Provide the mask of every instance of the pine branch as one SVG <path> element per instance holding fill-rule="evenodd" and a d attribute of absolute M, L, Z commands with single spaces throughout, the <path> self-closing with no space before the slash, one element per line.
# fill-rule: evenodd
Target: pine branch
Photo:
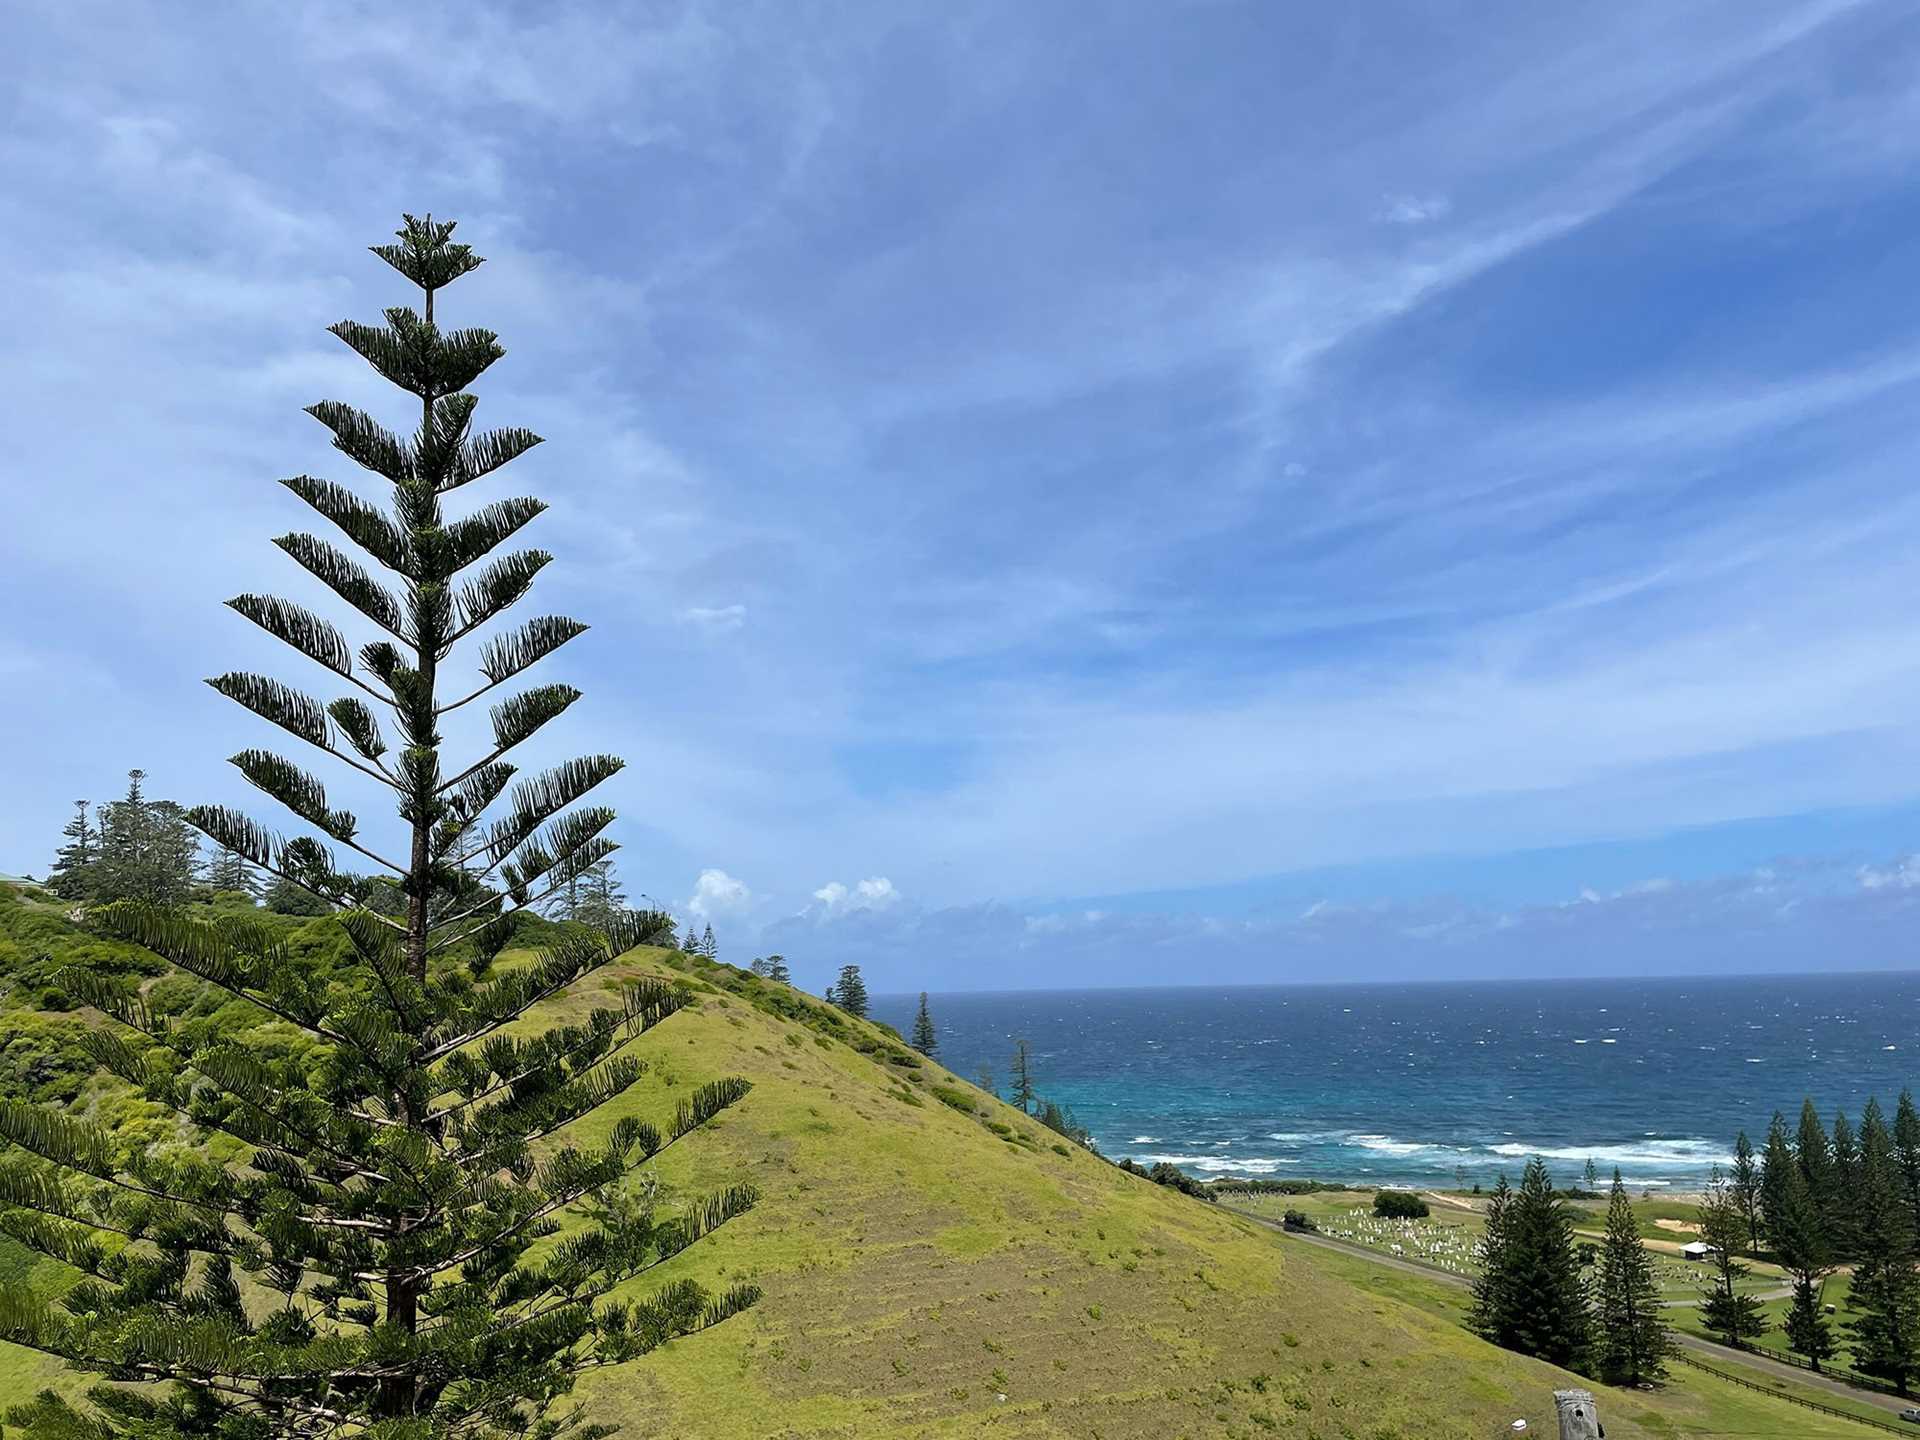
<path fill-rule="evenodd" d="M 466 245 L 449 241 L 457 222 L 433 222 L 430 216 L 423 220 L 405 213 L 402 230 L 396 232 L 401 244 L 388 243 L 369 247 L 370 251 L 421 289 L 431 292 L 470 272 L 485 262 Z"/>
<path fill-rule="evenodd" d="M 616 843 L 602 839 L 595 839 L 576 850 L 564 862 L 548 874 L 550 882 L 544 890 L 527 893 L 525 897 L 497 896 L 458 914 L 435 919 L 432 929 L 438 930 L 466 921 L 484 912 L 491 912 L 487 921 L 460 933 L 443 935 L 429 946 L 429 953 L 437 953 L 479 933 L 487 928 L 553 897 L 573 879 L 620 848 Z M 504 898 L 514 901 L 495 911 L 492 906 Z"/>
<path fill-rule="evenodd" d="M 502 876 L 515 899 L 524 898 L 531 885 L 551 870 L 570 866 L 576 875 L 581 868 L 580 858 L 585 850 L 614 819 L 613 811 L 603 806 L 589 806 L 563 815 L 551 822 L 542 833 L 523 842 L 515 853 L 512 862 L 502 867 Z"/>
<path fill-rule="evenodd" d="M 322 749 L 329 749 L 326 713 L 319 702 L 271 678 L 255 674 L 233 672 L 206 680 L 211 688 L 300 739 Z"/>
<path fill-rule="evenodd" d="M 382 513 L 337 482 L 301 475 L 280 482 L 387 568 L 410 579 L 421 580 L 420 567 L 409 538 Z"/>
<path fill-rule="evenodd" d="M 542 442 L 542 438 L 529 430 L 518 427 L 509 427 L 481 434 L 461 447 L 446 479 L 439 487 L 443 493 L 470 483 L 496 470 Z"/>
<path fill-rule="evenodd" d="M 352 845 L 358 822 L 350 812 L 330 809 L 324 787 L 318 779 L 271 752 L 254 749 L 242 751 L 229 760 L 251 784 L 278 801 L 295 815 L 307 821 L 342 843 Z M 380 861 L 398 873 L 405 874 L 405 868 Z"/>
<path fill-rule="evenodd" d="M 405 643 L 399 601 L 368 576 L 365 570 L 328 543 L 303 533 L 292 533 L 275 538 L 274 543 L 340 598 L 379 627 Z"/>
<path fill-rule="evenodd" d="M 319 1021 L 320 997 L 304 992 L 296 976 L 289 974 L 278 938 L 244 921 L 229 919 L 208 923 L 142 903 L 122 901 L 99 909 L 88 918 L 106 934 L 152 951 L 184 971 L 262 1009 L 316 1037 L 353 1048 L 384 1074 L 388 1072 L 387 1063 L 343 1030 Z M 283 997 L 297 997 L 303 1002 L 299 1009 Z"/>
<path fill-rule="evenodd" d="M 528 497 L 499 500 L 445 527 L 446 574 L 455 574 L 480 560 L 549 508 L 544 502 Z"/>
<path fill-rule="evenodd" d="M 426 1067 L 516 1019 L 526 1010 L 552 996 L 611 961 L 604 938 L 593 935 L 564 934 L 550 946 L 540 951 L 532 964 L 473 989 L 462 1011 L 448 1015 L 448 1024 L 465 1028 L 453 1036 L 429 1035 L 429 1044 L 419 1055 L 419 1063 Z"/>
<path fill-rule="evenodd" d="M 492 562 L 474 579 L 460 588 L 458 606 L 459 622 L 441 649 L 443 657 L 455 643 L 510 607 L 526 594 L 536 576 L 553 558 L 546 551 L 528 550 L 513 553 Z"/>
<path fill-rule="evenodd" d="M 397 485 L 409 483 L 414 479 L 413 459 L 404 443 L 364 412 L 340 402 L 324 401 L 308 407 L 306 412 L 326 426 L 332 433 L 335 447 L 357 463 Z"/>
<path fill-rule="evenodd" d="M 564 712 L 581 697 L 582 691 L 567 684 L 550 684 L 519 692 L 491 708 L 490 713 L 497 754 L 505 753 L 522 743 Z"/>
<path fill-rule="evenodd" d="M 350 650 L 344 638 L 336 628 L 310 611 L 277 597 L 248 593 L 226 601 L 228 606 L 286 644 L 344 678 L 353 679 Z"/>
<path fill-rule="evenodd" d="M 584 624 L 564 617 L 544 616 L 530 620 L 516 630 L 492 639 L 482 647 L 479 667 L 487 682 L 458 700 L 440 707 L 437 713 L 444 715 L 483 696 L 589 628 Z"/>
<path fill-rule="evenodd" d="M 498 1038 L 482 1048 L 483 1056 L 470 1060 L 464 1052 L 449 1056 L 440 1078 L 446 1087 L 436 1093 L 461 1092 L 464 1099 L 434 1112 L 435 1117 L 454 1117 L 503 1089 L 516 1085 L 540 1072 L 543 1067 L 571 1067 L 575 1059 L 600 1053 L 613 1055 L 686 1006 L 691 996 L 683 989 L 654 980 L 643 980 L 625 988 L 621 1010 L 603 1009 L 591 1013 L 576 1040 L 568 1030 L 550 1030 L 531 1043 Z M 487 1084 L 485 1077 L 490 1074 L 497 1077 Z"/>
<path fill-rule="evenodd" d="M 406 306 L 385 309 L 386 327 L 376 327 L 348 320 L 329 327 L 330 331 L 366 360 L 380 375 L 398 387 L 429 400 L 463 390 L 505 353 L 493 332 L 481 329 L 466 329 L 444 333 Z"/>
<path fill-rule="evenodd" d="M 347 740 L 362 757 L 377 765 L 387 748 L 376 717 L 363 703 L 349 696 L 333 701 L 326 710 Z"/>
<path fill-rule="evenodd" d="M 510 799 L 511 812 L 487 832 L 486 851 L 498 864 L 527 840 L 540 826 L 624 768 L 623 760 L 604 754 L 577 758 L 517 784 Z M 579 692 L 558 686 L 564 696 L 552 702 L 563 710 Z M 496 709 L 496 734 L 502 734 L 501 717 Z M 530 722 L 534 729 L 546 721 L 534 717 Z"/>
<path fill-rule="evenodd" d="M 92 1123 L 16 1100 L 0 1100 L 0 1138 L 55 1166 L 89 1176 L 123 1190 L 173 1205 L 223 1214 L 221 1206 L 172 1194 L 123 1176 L 116 1161 L 111 1134 Z"/>

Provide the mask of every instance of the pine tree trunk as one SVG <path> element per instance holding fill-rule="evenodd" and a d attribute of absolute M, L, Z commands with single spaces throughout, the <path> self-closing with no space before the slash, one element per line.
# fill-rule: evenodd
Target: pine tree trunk
<path fill-rule="evenodd" d="M 430 934 L 431 794 L 416 797 L 409 862 L 406 954 L 409 973 L 415 981 L 425 982 Z M 413 611 L 416 665 L 429 714 L 436 701 L 437 652 L 441 636 L 429 626 L 430 608 L 415 601 Z M 394 1267 L 387 1270 L 387 1322 L 409 1338 L 418 1332 L 418 1308 L 415 1282 L 404 1278 L 404 1268 Z M 413 1415 L 418 1397 L 417 1377 L 411 1372 L 381 1379 L 378 1412 L 382 1418 L 397 1419 Z M 396 1088 L 393 1098 L 394 1117 L 405 1127 L 415 1124 L 408 1095 Z M 394 1251 L 404 1253 L 403 1239 L 414 1217 L 402 1215 L 389 1239 Z M 422 436 L 430 433 L 433 420 L 433 398 L 430 386 L 422 396 Z M 433 324 L 433 289 L 424 287 L 424 322 Z M 437 766 L 427 768 L 428 784 L 439 783 Z"/>

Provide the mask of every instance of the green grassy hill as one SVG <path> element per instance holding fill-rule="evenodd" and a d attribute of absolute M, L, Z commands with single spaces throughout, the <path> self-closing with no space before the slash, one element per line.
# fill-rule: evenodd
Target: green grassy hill
<path fill-rule="evenodd" d="M 752 1079 L 755 1091 L 698 1138 L 663 1155 L 658 1173 L 673 1192 L 692 1193 L 744 1178 L 764 1191 L 763 1203 L 669 1267 L 711 1283 L 751 1276 L 767 1293 L 756 1310 L 640 1362 L 583 1380 L 580 1398 L 631 1434 L 705 1439 L 874 1436 L 1143 1437 L 1288 1435 L 1304 1440 L 1434 1440 L 1502 1434 L 1516 1417 L 1552 1435 L 1551 1391 L 1573 1377 L 1478 1342 L 1457 1325 L 1457 1300 L 1357 1259 L 1310 1250 L 1261 1225 L 1123 1173 L 903 1048 L 890 1032 L 855 1021 L 786 987 L 667 952 L 635 952 L 622 969 L 676 975 L 695 989 L 698 1001 L 642 1042 L 652 1068 L 622 1105 L 658 1118 L 695 1085 L 731 1073 Z M 1866 1432 L 1694 1374 L 1655 1396 L 1600 1390 L 1609 1436 L 1827 1436 Z M 0 1352 L 0 1401 L 13 1402 L 56 1376 L 33 1356 Z M 542 1015 L 589 1005 L 591 994 L 574 994 Z"/>

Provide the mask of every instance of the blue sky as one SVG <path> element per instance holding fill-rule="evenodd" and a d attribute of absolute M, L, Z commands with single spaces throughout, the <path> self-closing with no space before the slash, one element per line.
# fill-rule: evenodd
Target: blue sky
<path fill-rule="evenodd" d="M 483 421 L 532 425 L 550 440 L 501 479 L 555 502 L 538 538 L 558 555 L 538 601 L 595 625 L 552 667 L 588 690 L 565 739 L 629 759 L 615 787 L 627 884 L 714 923 L 733 959 L 778 945 L 806 979 L 856 957 L 882 987 L 1910 965 L 1920 884 L 1920 631 L 1914 623 L 1920 346 L 1920 15 L 1904 4 L 1623 3 L 1602 6 L 936 5 L 12 5 L 0 20 L 5 384 L 0 870 L 40 872 L 73 797 L 110 795 L 134 763 L 181 800 L 241 798 L 222 757 L 262 737 L 197 677 L 283 661 L 218 604 L 243 588 L 317 598 L 267 538 L 306 523 L 274 478 L 305 471 L 351 480 L 301 407 L 325 396 L 401 413 L 323 326 L 406 300 L 365 251 L 408 209 L 455 217 L 490 264 L 446 296 L 448 318 L 499 329 L 510 354 L 481 384 Z"/>

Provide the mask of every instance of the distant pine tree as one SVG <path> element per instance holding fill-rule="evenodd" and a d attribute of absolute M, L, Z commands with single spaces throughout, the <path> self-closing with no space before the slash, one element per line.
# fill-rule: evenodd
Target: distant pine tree
<path fill-rule="evenodd" d="M 1832 1217 L 1834 1205 L 1834 1174 L 1831 1142 L 1811 1097 L 1805 1097 L 1796 1131 L 1795 1154 L 1811 1199 L 1820 1211 L 1824 1225 Z M 1836 1238 L 1829 1233 L 1830 1246 Z"/>
<path fill-rule="evenodd" d="M 1585 1161 L 1584 1174 L 1585 1188 L 1590 1192 L 1597 1192 L 1599 1177 L 1595 1159 L 1590 1155 Z"/>
<path fill-rule="evenodd" d="M 1888 1381 L 1904 1396 L 1920 1369 L 1920 1270 L 1916 1270 L 1915 1233 L 1905 1199 L 1895 1147 L 1877 1100 L 1869 1100 L 1862 1119 L 1858 1165 L 1859 1183 L 1855 1261 L 1850 1295 L 1856 1318 L 1848 1323 L 1855 1368 Z"/>
<path fill-rule="evenodd" d="M 781 954 L 775 953 L 767 957 L 766 978 L 782 984 L 792 985 L 792 979 L 787 963 Z"/>
<path fill-rule="evenodd" d="M 974 1082 L 979 1089 L 985 1093 L 998 1098 L 997 1083 L 991 1067 L 983 1064 L 975 1077 Z"/>
<path fill-rule="evenodd" d="M 357 882 L 312 833 L 286 839 L 234 810 L 198 808 L 188 818 L 212 840 L 343 912 L 324 957 L 284 943 L 284 928 L 166 908 L 187 871 L 166 807 L 146 802 L 138 772 L 103 826 L 116 903 L 98 916 L 103 932 L 146 948 L 239 1006 L 271 1015 L 284 1038 L 269 1046 L 234 1042 L 227 1027 L 171 1024 L 119 973 L 79 965 L 59 972 L 58 985 L 99 1015 L 85 1042 L 95 1060 L 168 1110 L 181 1135 L 219 1131 L 217 1143 L 144 1146 L 74 1110 L 0 1100 L 0 1209 L 8 1234 L 81 1274 L 57 1300 L 11 1284 L 0 1295 L 0 1337 L 104 1377 L 84 1413 L 52 1390 L 6 1417 L 29 1440 L 501 1440 L 599 1440 L 611 1432 L 561 1402 L 585 1369 L 627 1361 L 753 1304 L 751 1285 L 712 1295 L 684 1276 L 636 1297 L 644 1276 L 755 1203 L 752 1187 L 734 1186 L 662 1217 L 613 1198 L 633 1172 L 746 1095 L 743 1079 L 692 1088 L 661 1127 L 601 1109 L 630 1091 L 643 1069 L 628 1047 L 687 1004 L 687 992 L 652 979 L 604 989 L 604 969 L 632 938 L 574 929 L 493 980 L 475 980 L 513 935 L 513 916 L 610 851 L 611 810 L 574 805 L 620 766 L 602 755 L 519 777 L 503 757 L 580 698 L 569 685 L 534 686 L 499 701 L 478 760 L 443 753 L 444 716 L 514 678 L 586 627 L 551 615 L 473 645 L 480 680 L 451 686 L 448 657 L 522 597 L 551 557 L 534 550 L 489 557 L 545 507 L 525 498 L 448 516 L 443 501 L 539 442 L 523 429 L 473 433 L 471 383 L 504 352 L 491 332 L 436 324 L 434 293 L 481 263 L 445 224 L 407 218 L 398 240 L 373 252 L 419 289 L 422 306 L 388 308 L 382 327 L 341 321 L 332 332 L 408 395 L 419 426 L 405 437 L 340 403 L 312 407 L 340 451 L 392 485 L 386 509 L 333 482 L 298 476 L 285 486 L 340 530 L 394 585 L 323 539 L 290 534 L 278 545 L 378 634 L 357 652 L 331 621 L 273 596 L 241 595 L 231 607 L 357 693 L 325 703 L 263 675 L 225 674 L 213 687 L 392 795 L 405 841 L 389 861 L 313 775 L 267 750 L 242 750 L 235 767 L 305 824 L 400 881 L 404 918 L 355 905 Z M 522 1025 L 530 1009 L 571 993 L 580 1000 L 563 1025 Z M 564 1226 L 561 1214 L 594 1201 L 601 1217 Z"/>
<path fill-rule="evenodd" d="M 700 954 L 699 937 L 695 931 L 690 920 L 678 947 L 682 952 L 690 956 Z"/>
<path fill-rule="evenodd" d="M 89 817 L 89 802 L 83 799 L 75 801 L 76 814 L 63 829 L 62 834 L 67 843 L 59 849 L 49 875 L 49 886 L 55 894 L 65 899 L 80 900 L 88 897 L 95 882 L 95 868 L 100 857 L 98 831 Z"/>
<path fill-rule="evenodd" d="M 1897 1107 L 1893 1135 L 1895 1157 L 1904 1196 L 1915 1233 L 1920 1236 L 1920 1114 L 1910 1089 L 1903 1089 Z"/>
<path fill-rule="evenodd" d="M 210 889 L 217 893 L 239 893 L 257 901 L 261 892 L 261 885 L 256 872 L 239 851 L 223 846 L 218 848 L 207 868 L 206 881 Z"/>
<path fill-rule="evenodd" d="M 937 1034 L 928 1006 L 927 992 L 920 992 L 918 1007 L 909 1042 L 911 1046 L 921 1054 L 931 1057 L 935 1055 L 939 1049 Z"/>
<path fill-rule="evenodd" d="M 1831 1264 L 1821 1216 L 1790 1148 L 1784 1117 L 1774 1115 L 1761 1163 L 1761 1207 L 1763 1234 L 1774 1259 L 1792 1278 L 1792 1299 L 1783 1327 L 1790 1348 L 1805 1357 L 1816 1372 L 1835 1351 L 1834 1339 L 1821 1303 L 1822 1284 Z"/>
<path fill-rule="evenodd" d="M 1783 1114 L 1777 1110 L 1771 1119 L 1766 1143 L 1760 1155 L 1759 1202 L 1762 1237 L 1767 1245 L 1775 1246 L 1774 1231 L 1778 1217 L 1784 1214 L 1789 1185 L 1797 1178 L 1800 1190 L 1804 1194 L 1804 1177 L 1799 1176 Z"/>
<path fill-rule="evenodd" d="M 1506 1333 L 1507 1289 L 1509 1274 L 1509 1217 L 1512 1194 L 1506 1175 L 1502 1172 L 1490 1196 L 1485 1212 L 1482 1236 L 1477 1247 L 1478 1270 L 1472 1281 L 1468 1327 L 1494 1344 L 1504 1343 L 1500 1337 Z"/>
<path fill-rule="evenodd" d="M 1037 1101 L 1032 1075 L 1031 1051 L 1028 1042 L 1024 1038 L 1017 1039 L 1010 1066 L 1011 1086 L 1008 1102 L 1025 1112 L 1031 1113 Z"/>
<path fill-rule="evenodd" d="M 708 958 L 717 958 L 717 944 L 713 928 L 710 923 L 705 926 L 700 942 L 700 953 Z"/>
<path fill-rule="evenodd" d="M 1838 1257 L 1851 1258 L 1858 1253 L 1862 1223 L 1860 1158 L 1857 1138 L 1844 1112 L 1836 1112 L 1832 1132 L 1833 1186 L 1827 1223 L 1828 1234 Z"/>
<path fill-rule="evenodd" d="M 1617 1168 L 1614 1172 L 1597 1288 L 1598 1356 L 1601 1377 L 1613 1384 L 1638 1385 L 1661 1379 L 1674 1342 L 1663 1318 L 1659 1283 L 1639 1231 L 1621 1174 Z"/>
<path fill-rule="evenodd" d="M 578 877 L 569 881 L 575 897 L 569 918 L 603 930 L 614 927 L 626 910 L 626 897 L 612 859 L 602 859 L 582 869 Z"/>
<path fill-rule="evenodd" d="M 1499 1344 L 1567 1368 L 1581 1368 L 1591 1347 L 1590 1314 L 1581 1278 L 1571 1207 L 1555 1190 L 1543 1161 L 1537 1156 L 1529 1162 L 1507 1208 L 1504 1260 L 1507 1272 L 1503 1287 L 1506 1305 Z"/>
<path fill-rule="evenodd" d="M 1077 1144 L 1084 1146 L 1091 1146 L 1091 1133 L 1080 1125 L 1070 1108 L 1061 1106 L 1050 1100 L 1040 1102 L 1036 1117 L 1041 1124 Z"/>
<path fill-rule="evenodd" d="M 1735 1258 L 1746 1244 L 1749 1232 L 1741 1201 L 1729 1179 L 1716 1166 L 1700 1208 L 1700 1237 L 1710 1248 L 1708 1259 L 1714 1268 L 1713 1287 L 1699 1305 L 1704 1326 L 1736 1347 L 1762 1334 L 1768 1326 L 1759 1301 L 1737 1288 L 1750 1272 L 1750 1267 Z"/>
<path fill-rule="evenodd" d="M 840 969 L 837 982 L 829 994 L 830 1001 L 844 1011 L 861 1019 L 867 1018 L 869 1011 L 869 998 L 859 967 L 855 965 L 845 965 Z"/>
<path fill-rule="evenodd" d="M 334 905 L 302 884 L 286 877 L 274 877 L 267 884 L 261 900 L 264 908 L 276 914 L 313 917 L 333 913 Z"/>
<path fill-rule="evenodd" d="M 199 869 L 198 837 L 184 810 L 174 802 L 149 800 L 144 790 L 145 771 L 130 770 L 127 792 L 122 798 L 99 808 L 99 859 L 92 868 L 85 898 L 101 903 L 130 899 L 161 906 L 180 904 L 189 897 Z"/>
<path fill-rule="evenodd" d="M 1758 1250 L 1760 1243 L 1760 1172 L 1756 1162 L 1754 1147 L 1743 1129 L 1736 1137 L 1731 1185 L 1748 1227 L 1748 1238 L 1743 1248 L 1750 1253 Z"/>

